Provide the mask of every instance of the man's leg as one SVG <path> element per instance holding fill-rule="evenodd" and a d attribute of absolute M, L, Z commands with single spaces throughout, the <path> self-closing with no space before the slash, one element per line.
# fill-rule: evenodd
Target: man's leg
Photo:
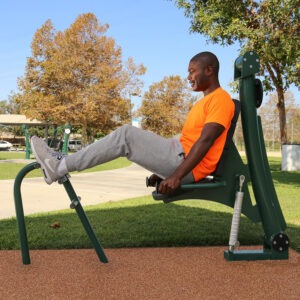
<path fill-rule="evenodd" d="M 32 149 L 38 162 L 40 163 L 45 177 L 45 181 L 50 184 L 69 172 L 76 171 L 80 171 L 107 162 L 119 157 L 125 157 L 163 178 L 167 177 L 173 173 L 177 167 L 181 164 L 184 159 L 184 155 L 182 147 L 179 141 L 175 139 L 167 139 L 148 131 L 143 130 L 129 125 L 124 125 L 102 139 L 69 156 L 59 156 L 40 139 L 34 136 L 31 140 Z M 191 173 L 183 179 L 182 183 L 193 182 L 193 177 Z"/>
<path fill-rule="evenodd" d="M 182 147 L 179 141 L 175 139 L 170 139 L 164 138 L 156 134 L 128 125 L 124 125 L 102 139 L 69 156 L 65 157 L 66 161 L 66 165 L 69 172 L 76 171 L 80 171 L 112 160 L 119 157 L 126 157 L 131 161 L 136 163 L 148 170 L 164 178 L 172 174 L 177 167 L 181 164 L 184 158 L 184 155 Z M 191 174 L 188 175 L 184 181 L 192 182 L 193 178 Z"/>

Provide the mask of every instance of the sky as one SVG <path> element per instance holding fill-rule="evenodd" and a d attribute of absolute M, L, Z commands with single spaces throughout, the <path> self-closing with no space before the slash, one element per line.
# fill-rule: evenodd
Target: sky
<path fill-rule="evenodd" d="M 99 22 L 110 26 L 106 34 L 115 39 L 117 45 L 121 47 L 124 62 L 129 57 L 133 58 L 136 64 L 142 63 L 147 69 L 147 73 L 143 76 L 144 86 L 143 92 L 147 90 L 152 83 L 161 81 L 165 76 L 178 75 L 183 78 L 187 76 L 188 63 L 191 57 L 202 51 L 211 51 L 218 56 L 220 63 L 220 82 L 223 88 L 230 92 L 229 83 L 233 81 L 233 67 L 235 59 L 239 56 L 239 45 L 225 47 L 207 42 L 206 37 L 198 34 L 193 34 L 189 32 L 190 21 L 184 16 L 184 11 L 177 8 L 173 2 L 168 0 L 42 0 L 2 0 L 0 6 L 0 38 L 1 42 L 0 53 L 0 100 L 6 100 L 12 91 L 17 92 L 17 78 L 24 75 L 27 57 L 31 55 L 31 44 L 34 33 L 39 28 L 50 18 L 56 30 L 64 30 L 70 26 L 80 14 L 91 12 L 95 14 Z M 300 92 L 293 86 L 292 91 L 298 103 L 300 103 Z M 134 110 L 140 105 L 141 99 L 135 96 L 132 100 L 135 105 Z"/>

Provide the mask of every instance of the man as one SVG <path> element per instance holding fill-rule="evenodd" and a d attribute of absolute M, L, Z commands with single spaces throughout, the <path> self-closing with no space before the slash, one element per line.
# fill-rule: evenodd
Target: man
<path fill-rule="evenodd" d="M 200 99 L 192 108 L 187 117 L 180 140 L 163 138 L 153 133 L 127 125 L 122 126 L 102 139 L 69 156 L 63 156 L 49 148 L 40 138 L 32 137 L 31 142 L 32 150 L 44 173 L 45 181 L 50 184 L 72 171 L 80 171 L 114 159 L 123 156 L 165 179 L 159 185 L 158 192 L 165 194 L 171 194 L 183 183 L 189 183 L 198 181 L 212 173 L 216 167 L 223 150 L 227 134 L 234 112 L 234 105 L 229 94 L 221 88 L 218 77 L 219 65 L 217 57 L 209 52 L 201 52 L 191 59 L 188 68 L 188 79 L 194 92 L 204 92 L 204 98 Z"/>

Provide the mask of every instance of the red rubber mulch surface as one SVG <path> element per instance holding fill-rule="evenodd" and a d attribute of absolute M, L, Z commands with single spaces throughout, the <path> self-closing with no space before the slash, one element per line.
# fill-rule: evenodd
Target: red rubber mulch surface
<path fill-rule="evenodd" d="M 0 251 L 0 300 L 16 299 L 116 299 L 200 299 L 300 299 L 300 254 L 290 249 L 289 260 L 228 262 L 223 257 L 224 247 L 189 247 L 185 248 L 148 248 L 126 249 L 104 249 L 110 263 L 104 264 L 100 263 L 94 249 L 80 250 L 46 250 L 30 251 L 31 265 L 23 265 L 20 251 Z"/>

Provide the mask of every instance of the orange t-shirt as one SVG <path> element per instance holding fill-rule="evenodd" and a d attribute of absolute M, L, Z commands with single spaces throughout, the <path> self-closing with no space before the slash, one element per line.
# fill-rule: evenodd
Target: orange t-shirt
<path fill-rule="evenodd" d="M 220 87 L 196 102 L 188 114 L 185 124 L 182 130 L 182 134 L 180 138 L 180 141 L 182 145 L 186 156 L 188 155 L 192 147 L 199 138 L 205 124 L 210 123 L 217 123 L 222 125 L 226 128 L 221 135 L 216 140 L 205 156 L 197 166 L 192 170 L 195 181 L 198 181 L 212 173 L 215 169 L 222 153 L 225 144 L 227 133 L 231 123 L 234 113 L 234 104 L 229 94 Z"/>

